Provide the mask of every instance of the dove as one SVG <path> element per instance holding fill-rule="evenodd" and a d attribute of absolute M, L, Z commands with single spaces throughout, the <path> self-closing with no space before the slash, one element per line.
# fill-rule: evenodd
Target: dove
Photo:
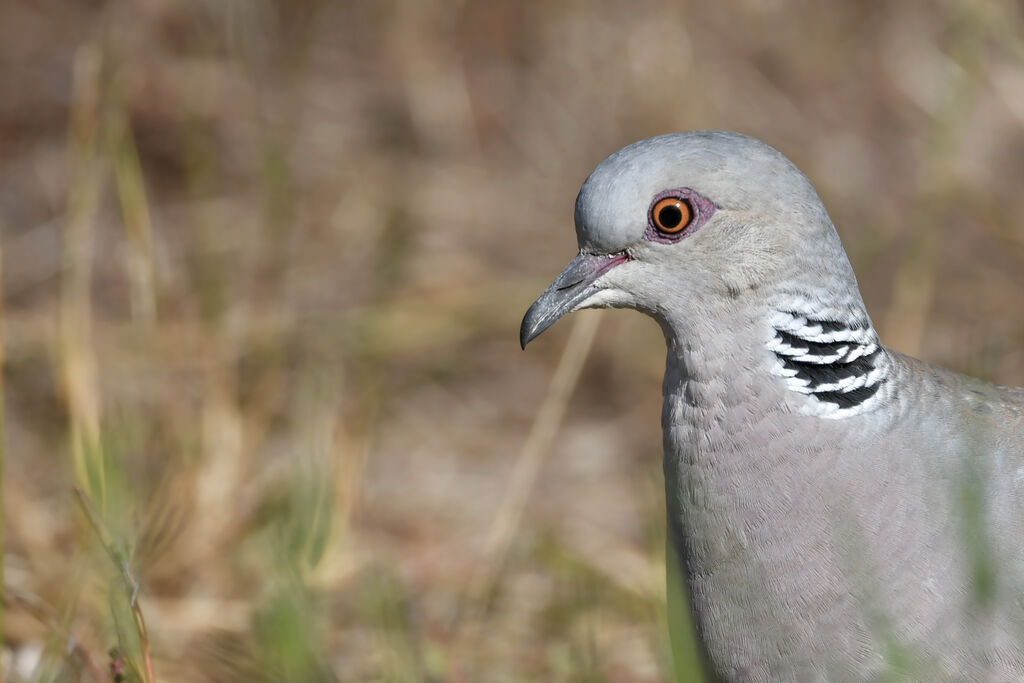
<path fill-rule="evenodd" d="M 586 179 L 576 199 L 574 219 L 579 253 L 527 311 L 520 330 L 522 348 L 568 312 L 591 308 L 633 308 L 657 320 L 667 344 L 662 420 L 669 545 L 676 557 L 705 664 L 717 678 L 730 681 L 911 679 L 916 680 L 1021 680 L 1024 676 L 1024 389 L 999 386 L 931 366 L 883 346 L 866 310 L 854 273 L 832 221 L 810 181 L 791 161 L 769 145 L 738 133 L 693 131 L 643 139 L 608 156 Z"/>

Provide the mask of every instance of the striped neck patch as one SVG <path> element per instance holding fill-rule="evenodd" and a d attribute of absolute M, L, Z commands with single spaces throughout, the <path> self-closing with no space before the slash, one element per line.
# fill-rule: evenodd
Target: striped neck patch
<path fill-rule="evenodd" d="M 818 316 L 792 311 L 775 311 L 768 320 L 775 335 L 768 341 L 768 347 L 777 357 L 773 372 L 784 380 L 788 388 L 810 398 L 809 412 L 824 417 L 843 418 L 866 410 L 887 378 L 887 356 L 866 316 L 842 320 L 828 316 Z"/>

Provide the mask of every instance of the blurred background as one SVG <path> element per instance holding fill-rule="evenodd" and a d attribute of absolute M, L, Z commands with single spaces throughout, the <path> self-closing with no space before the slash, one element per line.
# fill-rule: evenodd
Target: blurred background
<path fill-rule="evenodd" d="M 1024 24 L 1019 3 L 910 0 L 884 3 L 796 0 L 542 2 L 538 0 L 1 0 L 0 5 L 0 189 L 5 387 L 4 666 L 9 681 L 318 681 L 665 681 L 673 675 L 665 627 L 664 520 L 659 417 L 664 345 L 656 324 L 633 312 L 585 312 L 566 319 L 521 353 L 517 329 L 524 311 L 576 251 L 571 211 L 578 186 L 597 162 L 624 144 L 659 133 L 697 128 L 730 129 L 760 137 L 790 156 L 814 181 L 847 246 L 874 320 L 887 344 L 939 364 L 1007 384 L 1024 385 Z M 680 648 L 682 676 L 699 681 L 691 651 Z"/>

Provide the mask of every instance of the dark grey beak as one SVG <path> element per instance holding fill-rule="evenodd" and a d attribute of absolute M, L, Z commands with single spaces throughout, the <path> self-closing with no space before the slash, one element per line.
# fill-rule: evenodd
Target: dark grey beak
<path fill-rule="evenodd" d="M 520 339 L 522 348 L 580 303 L 598 290 L 593 284 L 596 279 L 609 269 L 628 260 L 628 254 L 593 255 L 580 252 L 555 280 L 528 309 L 521 324 Z"/>

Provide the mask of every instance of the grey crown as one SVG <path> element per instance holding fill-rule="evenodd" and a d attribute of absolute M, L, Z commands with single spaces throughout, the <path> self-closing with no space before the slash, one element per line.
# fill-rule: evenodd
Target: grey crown
<path fill-rule="evenodd" d="M 526 314 L 520 334 L 523 346 L 571 309 L 628 306 L 654 316 L 668 343 L 662 421 L 670 540 L 683 568 L 698 635 L 711 670 L 725 680 L 865 680 L 893 675 L 920 680 L 1021 680 L 1024 665 L 1024 390 L 993 385 L 930 366 L 881 345 L 865 309 L 852 269 L 833 225 L 810 182 L 786 157 L 760 141 L 734 133 L 700 131 L 656 137 L 627 146 L 604 160 L 582 185 L 574 215 L 580 253 Z M 679 197 L 694 218 L 679 234 L 664 234 L 655 227 L 650 207 L 661 196 Z"/>

